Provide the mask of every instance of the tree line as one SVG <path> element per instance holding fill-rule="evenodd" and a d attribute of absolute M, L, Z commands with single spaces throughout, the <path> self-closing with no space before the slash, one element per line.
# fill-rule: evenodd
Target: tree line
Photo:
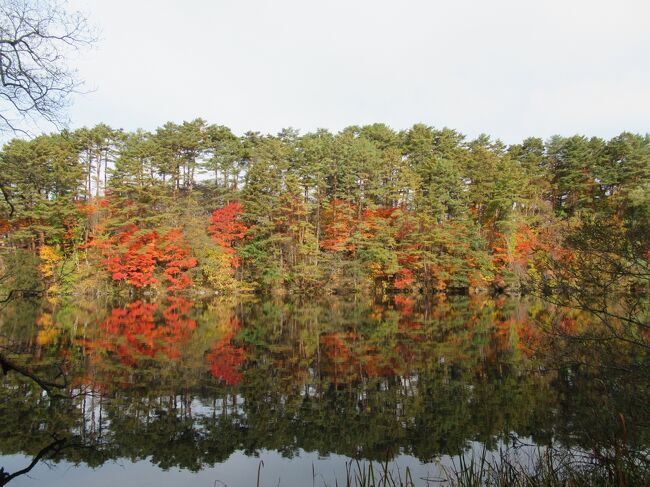
<path fill-rule="evenodd" d="M 85 289 L 117 290 L 168 289 L 206 288 L 225 293 L 244 290 L 299 293 L 390 292 L 523 291 L 535 280 L 552 281 L 554 262 L 569 263 L 599 245 L 594 241 L 584 250 L 575 236 L 589 225 L 605 229 L 600 242 L 606 247 L 619 236 L 626 248 L 615 257 L 646 267 L 650 256 L 650 136 L 624 132 L 608 140 L 586 136 L 531 138 L 510 146 L 484 135 L 471 140 L 451 128 L 436 129 L 422 124 L 398 132 L 383 124 L 348 127 L 338 133 L 322 130 L 303 134 L 288 128 L 273 136 L 252 132 L 237 137 L 230 129 L 198 119 L 178 124 L 169 122 L 152 132 L 117 130 L 105 125 L 7 142 L 0 155 L 0 226 L 3 284 L 7 289 L 76 292 Z"/>

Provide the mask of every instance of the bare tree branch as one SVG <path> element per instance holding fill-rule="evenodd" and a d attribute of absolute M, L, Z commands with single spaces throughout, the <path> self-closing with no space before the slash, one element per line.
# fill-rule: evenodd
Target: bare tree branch
<path fill-rule="evenodd" d="M 22 469 L 10 474 L 4 471 L 4 469 L 0 468 L 0 486 L 4 486 L 16 477 L 29 473 L 47 453 L 59 451 L 66 442 L 66 439 L 55 439 L 55 441 L 48 445 L 37 453 L 28 466 Z"/>
<path fill-rule="evenodd" d="M 78 12 L 67 12 L 64 4 L 56 0 L 0 0 L 0 130 L 25 133 L 20 124 L 26 121 L 44 120 L 59 128 L 65 123 L 64 112 L 68 105 L 70 95 L 76 92 L 81 85 L 74 70 L 66 66 L 66 61 L 72 52 L 91 43 L 95 40 L 83 15 Z"/>
<path fill-rule="evenodd" d="M 3 374 L 8 374 L 11 370 L 32 380 L 42 388 L 49 396 L 53 396 L 52 389 L 65 389 L 67 386 L 67 382 L 65 379 L 65 375 L 63 375 L 64 383 L 59 383 L 48 381 L 42 379 L 26 368 L 19 365 L 10 360 L 0 353 L 0 364 Z"/>

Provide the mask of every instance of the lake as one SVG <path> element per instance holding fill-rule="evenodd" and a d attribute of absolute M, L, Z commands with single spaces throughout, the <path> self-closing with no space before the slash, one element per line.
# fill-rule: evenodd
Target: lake
<path fill-rule="evenodd" d="M 594 462 L 622 448 L 647 452 L 650 441 L 650 412 L 647 382 L 622 377 L 617 368 L 576 366 L 592 358 L 578 346 L 549 347 L 549 327 L 584 327 L 590 317 L 579 312 L 559 309 L 530 298 L 439 296 L 424 302 L 406 294 L 380 299 L 328 299 L 317 302 L 254 299 L 236 300 L 178 297 L 117 301 L 64 298 L 12 302 L 0 314 L 3 349 L 14 361 L 28 366 L 37 376 L 57 384 L 67 377 L 67 389 L 51 388 L 52 398 L 33 381 L 12 372 L 3 379 L 0 395 L 0 463 L 9 486 L 275 485 L 345 485 L 349 477 L 372 470 L 404 479 L 408 474 L 416 485 L 436 485 L 465 461 L 481 457 L 517 459 L 522 468 L 532 467 L 545 451 L 560 450 Z"/>

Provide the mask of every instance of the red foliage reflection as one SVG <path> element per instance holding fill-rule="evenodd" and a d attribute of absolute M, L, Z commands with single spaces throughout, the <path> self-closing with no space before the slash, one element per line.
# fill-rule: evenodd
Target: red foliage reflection
<path fill-rule="evenodd" d="M 152 358 L 162 355 L 172 360 L 180 358 L 182 344 L 188 340 L 196 326 L 196 322 L 188 316 L 193 303 L 185 298 L 177 297 L 167 297 L 166 306 L 160 311 L 161 305 L 140 300 L 134 302 L 123 308 L 114 308 L 109 316 L 100 326 L 100 336 L 94 340 L 85 341 L 86 347 L 93 351 L 101 351 L 116 355 L 124 365 L 134 365 L 146 358 Z M 101 356 L 93 355 L 92 360 L 97 362 Z"/>
<path fill-rule="evenodd" d="M 242 374 L 238 371 L 239 366 L 243 364 L 246 358 L 244 349 L 236 346 L 231 343 L 236 334 L 239 330 L 241 326 L 238 317 L 233 317 L 230 321 L 228 332 L 213 346 L 208 355 L 207 360 L 210 367 L 210 372 L 213 377 L 224 380 L 228 385 L 236 385 L 242 380 Z"/>

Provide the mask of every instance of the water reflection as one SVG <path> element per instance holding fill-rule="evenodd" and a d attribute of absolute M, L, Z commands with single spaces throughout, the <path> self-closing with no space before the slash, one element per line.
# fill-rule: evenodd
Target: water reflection
<path fill-rule="evenodd" d="M 72 387 L 68 398 L 51 398 L 32 382 L 12 373 L 2 382 L 0 453 L 74 464 L 81 468 L 96 467 L 117 459 L 148 462 L 163 469 L 180 468 L 195 472 L 221 464 L 236 455 L 254 456 L 262 451 L 275 452 L 295 462 L 303 462 L 307 452 L 380 461 L 406 455 L 425 463 L 464 452 L 473 443 L 492 449 L 521 440 L 538 445 L 560 444 L 599 454 L 622 441 L 629 449 L 647 450 L 650 430 L 647 383 L 621 380 L 615 368 L 594 378 L 592 369 L 553 367 L 547 356 L 539 356 L 545 339 L 538 326 L 546 320 L 564 320 L 567 326 L 578 326 L 585 317 L 573 312 L 561 315 L 538 302 L 525 300 L 452 297 L 424 305 L 409 296 L 398 296 L 386 302 L 332 300 L 320 303 L 193 301 L 179 297 L 126 303 L 70 302 L 17 303 L 2 315 L 2 331 L 6 342 L 32 369 L 46 375 L 61 365 L 66 371 Z M 18 316 L 32 318 L 24 328 L 14 326 Z"/>

